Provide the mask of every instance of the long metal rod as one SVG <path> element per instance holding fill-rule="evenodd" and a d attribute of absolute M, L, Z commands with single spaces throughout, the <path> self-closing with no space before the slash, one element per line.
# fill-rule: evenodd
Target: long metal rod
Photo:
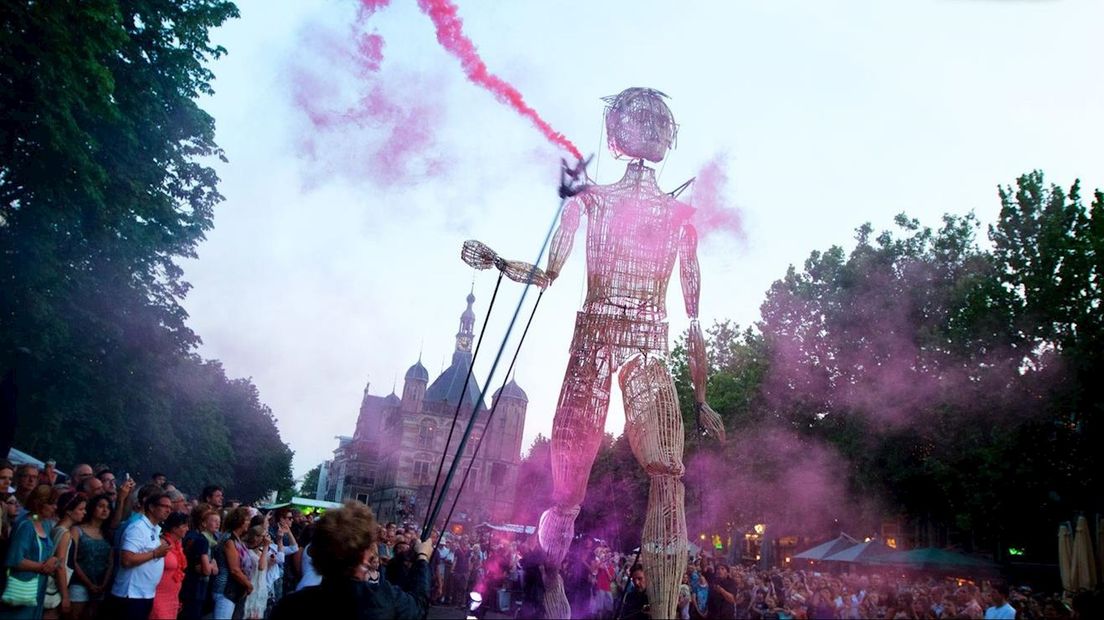
<path fill-rule="evenodd" d="M 463 457 L 463 453 L 477 418 L 477 409 L 469 420 L 458 446 L 457 451 L 441 489 L 436 500 L 432 505 L 421 536 L 421 540 L 427 540 L 431 533 L 432 527 L 440 513 L 449 486 Z M 489 373 L 482 389 L 477 403 L 483 402 L 487 388 L 490 385 L 509 338 L 516 323 L 530 286 L 526 284 L 523 289 L 517 305 L 500 345 Z M 553 235 L 557 222 L 569 196 L 563 196 L 547 231 L 546 236 L 530 272 L 530 283 L 537 267 L 541 261 Z"/>
<path fill-rule="evenodd" d="M 456 508 L 461 494 L 464 489 L 469 476 L 494 417 L 504 389 L 516 364 L 521 348 L 528 333 L 537 309 L 545 291 L 541 291 L 539 295 L 524 329 L 499 390 L 499 398 L 495 400 L 488 414 L 484 429 L 475 446 L 473 453 L 458 487 L 450 508 L 443 522 L 446 527 L 449 523 Z M 440 544 L 440 537 L 433 547 L 435 551 Z"/>
<path fill-rule="evenodd" d="M 468 386 L 474 371 L 474 365 L 479 353 L 482 342 L 503 277 L 500 271 L 485 317 L 473 354 L 472 361 L 469 367 L 454 414 L 444 449 L 443 449 L 439 466 L 434 478 L 434 483 L 427 506 L 432 506 L 436 498 L 441 475 L 454 432 L 460 411 L 468 391 Z M 477 411 L 480 400 L 474 405 L 472 416 Z"/>

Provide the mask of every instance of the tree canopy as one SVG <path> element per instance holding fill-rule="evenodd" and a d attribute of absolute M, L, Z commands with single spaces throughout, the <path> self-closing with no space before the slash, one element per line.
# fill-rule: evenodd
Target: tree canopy
<path fill-rule="evenodd" d="M 29 2 L 5 2 L 0 9 L 0 273 L 0 357 L 10 395 L 17 392 L 16 442 L 24 449 L 63 462 L 105 462 L 138 473 L 165 468 L 188 489 L 206 483 L 222 483 L 245 499 L 290 485 L 290 451 L 280 439 L 272 415 L 249 380 L 228 379 L 218 363 L 201 360 L 195 351 L 200 339 L 188 326 L 181 302 L 188 290 L 178 260 L 191 257 L 213 223 L 213 208 L 221 200 L 211 159 L 224 157 L 214 140 L 214 120 L 197 104 L 200 96 L 212 93 L 209 63 L 226 52 L 209 41 L 209 31 L 238 14 L 235 4 L 220 0 L 196 0 L 180 3 L 145 0 L 93 0 L 85 2 Z"/>

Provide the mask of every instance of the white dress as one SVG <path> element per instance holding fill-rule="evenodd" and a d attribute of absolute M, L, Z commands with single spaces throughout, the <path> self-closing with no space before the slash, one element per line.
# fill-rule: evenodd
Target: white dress
<path fill-rule="evenodd" d="M 245 600 L 243 617 L 247 620 L 260 620 L 264 618 L 268 599 L 268 590 L 267 571 L 260 568 L 260 550 L 250 548 L 249 553 L 254 556 L 253 562 L 259 567 L 254 572 L 251 579 L 253 590 Z"/>

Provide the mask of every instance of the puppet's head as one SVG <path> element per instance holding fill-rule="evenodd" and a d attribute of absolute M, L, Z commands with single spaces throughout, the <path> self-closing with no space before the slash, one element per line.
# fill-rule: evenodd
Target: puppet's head
<path fill-rule="evenodd" d="M 602 99 L 608 104 L 605 113 L 605 122 L 609 147 L 615 156 L 659 162 L 665 157 L 666 153 L 674 144 L 678 129 L 672 113 L 664 100 L 667 96 L 659 91 L 648 88 L 634 87 Z"/>

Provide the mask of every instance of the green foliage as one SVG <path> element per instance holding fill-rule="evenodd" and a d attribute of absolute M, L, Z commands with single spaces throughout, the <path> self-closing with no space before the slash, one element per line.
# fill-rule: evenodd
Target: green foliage
<path fill-rule="evenodd" d="M 152 0 L 104 0 L 44 2 L 17 0 L 0 5 L 0 245 L 0 365 L 14 376 L 19 391 L 16 442 L 26 450 L 67 463 L 79 461 L 106 462 L 136 474 L 162 468 L 189 491 L 207 483 L 220 483 L 249 500 L 288 483 L 290 454 L 250 381 L 228 380 L 218 363 L 200 361 L 192 352 L 200 339 L 185 325 L 187 315 L 180 303 L 189 288 L 176 261 L 191 256 L 213 222 L 213 208 L 221 199 L 214 170 L 203 163 L 223 154 L 214 142 L 214 120 L 196 104 L 198 96 L 211 93 L 212 74 L 205 64 L 225 51 L 209 43 L 208 32 L 238 14 L 231 1 L 205 0 L 175 3 Z"/>
<path fill-rule="evenodd" d="M 321 464 L 308 471 L 296 493 L 297 496 L 313 499 L 316 495 L 318 488 L 319 478 L 320 480 Z"/>

